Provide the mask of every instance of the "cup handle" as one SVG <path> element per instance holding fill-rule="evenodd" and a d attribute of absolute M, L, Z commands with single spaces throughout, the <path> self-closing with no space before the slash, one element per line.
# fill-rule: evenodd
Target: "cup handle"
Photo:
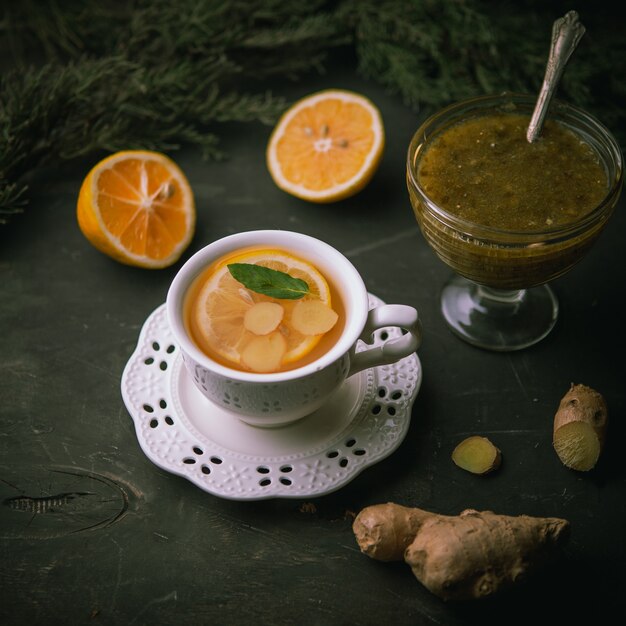
<path fill-rule="evenodd" d="M 375 307 L 369 311 L 367 320 L 360 339 L 366 343 L 370 343 L 374 332 L 384 327 L 400 327 L 408 332 L 401 336 L 385 340 L 382 344 L 356 353 L 356 343 L 352 349 L 350 357 L 350 368 L 348 372 L 348 377 L 364 369 L 395 362 L 415 352 L 421 344 L 422 336 L 422 326 L 416 309 L 406 305 L 391 304 Z"/>

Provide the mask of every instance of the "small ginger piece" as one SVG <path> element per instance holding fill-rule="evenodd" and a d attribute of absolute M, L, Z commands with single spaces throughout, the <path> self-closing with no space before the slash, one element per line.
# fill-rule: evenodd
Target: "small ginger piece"
<path fill-rule="evenodd" d="M 280 304 L 268 301 L 256 303 L 247 310 L 244 316 L 244 328 L 249 331 L 257 335 L 266 335 L 277 329 L 283 318 L 284 310 Z"/>
<path fill-rule="evenodd" d="M 569 535 L 569 521 L 558 518 L 498 515 L 490 511 L 479 512 L 469 509 L 456 516 L 439 515 L 422 509 L 405 507 L 392 503 L 367 506 L 357 516 L 353 524 L 354 534 L 361 551 L 374 559 L 387 561 L 404 559 L 420 582 L 434 594 L 445 600 L 462 601 L 490 596 L 521 581 L 556 557 Z"/>
<path fill-rule="evenodd" d="M 338 319 L 337 313 L 331 308 L 323 302 L 319 300 L 301 300 L 294 306 L 291 317 L 291 325 L 296 331 L 306 335 L 318 335 L 328 332 L 336 323 Z"/>
<path fill-rule="evenodd" d="M 554 417 L 553 436 L 553 446 L 562 463 L 569 468 L 580 471 L 590 471 L 598 461 L 604 445 L 608 416 L 607 405 L 602 395 L 594 389 L 582 384 L 572 385 L 562 399 Z"/>
<path fill-rule="evenodd" d="M 498 468 L 501 463 L 501 452 L 488 438 L 480 436 L 471 436 L 460 442 L 455 448 L 452 453 L 452 459 L 457 466 L 469 472 L 480 475 L 486 474 Z"/>
<path fill-rule="evenodd" d="M 259 373 L 264 373 L 273 372 L 279 369 L 287 349 L 287 343 L 281 332 L 275 331 L 267 335 L 255 336 L 243 349 L 241 353 L 241 362 L 252 371 Z"/>

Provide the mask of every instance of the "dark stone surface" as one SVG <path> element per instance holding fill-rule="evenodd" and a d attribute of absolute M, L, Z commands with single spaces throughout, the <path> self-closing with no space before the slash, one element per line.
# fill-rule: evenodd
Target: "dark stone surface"
<path fill-rule="evenodd" d="M 427 247 L 414 220 L 405 187 L 405 152 L 412 133 L 427 112 L 412 112 L 377 85 L 340 70 L 281 89 L 292 98 L 326 87 L 354 88 L 370 97 L 382 110 L 388 140 L 382 164 L 371 184 L 359 195 L 342 203 L 316 206 L 288 196 L 275 187 L 265 167 L 264 150 L 271 129 L 258 125 L 228 127 L 222 137 L 229 160 L 207 164 L 193 150 L 172 154 L 189 177 L 197 199 L 198 232 L 180 264 L 152 272 L 123 266 L 100 254 L 85 241 L 75 222 L 75 206 L 80 182 L 96 159 L 57 169 L 33 186 L 33 201 L 24 214 L 0 230 L 0 313 L 2 354 L 0 384 L 0 618 L 4 624 L 444 624 L 541 622 L 578 623 L 583 616 L 608 624 L 608 614 L 624 618 L 626 486 L 621 446 L 625 432 L 623 287 L 626 279 L 624 199 L 589 257 L 553 285 L 561 304 L 561 317 L 553 333 L 537 346 L 512 354 L 491 353 L 465 345 L 448 331 L 438 311 L 438 293 L 449 272 Z M 424 371 L 423 384 L 415 403 L 409 433 L 398 450 L 335 493 L 314 499 L 241 502 L 222 500 L 153 465 L 142 453 L 120 393 L 120 378 L 146 316 L 164 301 L 168 285 L 183 260 L 202 246 L 224 235 L 257 228 L 286 228 L 322 238 L 346 254 L 362 274 L 369 290 L 387 302 L 403 302 L 419 308 L 426 338 L 419 352 Z M 483 603 L 459 606 L 445 604 L 422 588 L 405 564 L 373 562 L 358 551 L 351 529 L 352 515 L 367 505 L 390 501 L 454 515 L 467 507 L 503 513 L 566 517 L 573 531 L 563 560 L 513 593 Z M 588 384 L 605 394 L 609 408 L 609 441 L 599 466 L 586 475 L 563 468 L 551 447 L 552 416 L 571 382 Z M 454 467 L 449 453 L 468 434 L 486 434 L 501 448 L 504 460 L 500 471 L 482 479 Z"/>

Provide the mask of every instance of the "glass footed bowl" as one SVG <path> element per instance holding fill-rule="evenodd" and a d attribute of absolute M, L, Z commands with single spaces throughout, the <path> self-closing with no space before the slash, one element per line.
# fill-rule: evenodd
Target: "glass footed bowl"
<path fill-rule="evenodd" d="M 458 274 L 443 288 L 441 305 L 444 318 L 455 333 L 474 345 L 495 350 L 514 350 L 532 345 L 547 335 L 556 322 L 558 310 L 556 297 L 546 283 L 564 274 L 583 258 L 607 224 L 620 195 L 623 178 L 623 158 L 618 144 L 609 131 L 591 115 L 580 108 L 558 101 L 552 103 L 548 117 L 559 122 L 574 132 L 593 148 L 606 172 L 608 184 L 605 196 L 590 212 L 570 223 L 531 230 L 508 230 L 486 226 L 458 217 L 433 201 L 426 193 L 418 175 L 421 159 L 433 141 L 454 124 L 471 117 L 497 112 L 511 112 L 531 116 L 536 102 L 536 96 L 518 94 L 504 94 L 472 98 L 447 107 L 427 119 L 414 134 L 409 146 L 407 158 L 407 185 L 412 208 L 424 238 L 440 259 Z"/>

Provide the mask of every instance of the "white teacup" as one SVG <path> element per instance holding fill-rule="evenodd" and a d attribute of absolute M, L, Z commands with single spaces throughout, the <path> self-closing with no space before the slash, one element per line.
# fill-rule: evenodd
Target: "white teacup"
<path fill-rule="evenodd" d="M 287 424 L 310 414 L 323 405 L 348 377 L 364 369 L 395 362 L 414 353 L 421 343 L 421 326 L 416 309 L 405 305 L 382 305 L 368 311 L 368 294 L 362 278 L 349 260 L 333 247 L 311 236 L 282 230 L 257 230 L 230 235 L 208 245 L 193 255 L 182 267 L 174 278 L 167 295 L 167 311 L 170 327 L 179 346 L 187 369 L 201 393 L 213 403 L 235 414 L 250 425 L 272 427 Z M 250 246 L 275 247 L 286 249 L 311 263 L 334 284 L 342 301 L 346 316 L 344 328 L 337 342 L 317 360 L 292 370 L 274 373 L 255 373 L 227 367 L 207 356 L 190 337 L 185 326 L 183 313 L 185 296 L 193 280 L 207 267 L 221 257 Z M 356 352 L 357 339 L 370 344 L 374 331 L 388 327 L 400 327 L 406 333 L 386 340 L 380 345 Z"/>

